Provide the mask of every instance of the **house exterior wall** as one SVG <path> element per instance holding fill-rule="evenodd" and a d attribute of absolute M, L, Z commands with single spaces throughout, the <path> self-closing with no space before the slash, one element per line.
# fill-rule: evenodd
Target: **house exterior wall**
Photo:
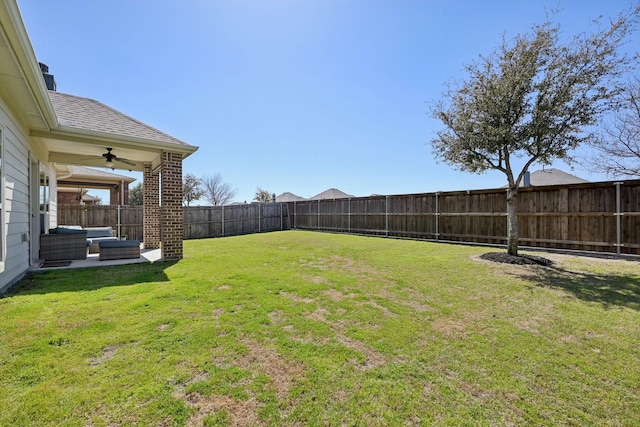
<path fill-rule="evenodd" d="M 30 235 L 31 225 L 31 208 L 32 192 L 38 192 L 39 188 L 38 184 L 31 185 L 29 177 L 32 160 L 37 160 L 36 156 L 27 133 L 12 114 L 4 100 L 0 98 L 0 132 L 2 140 L 2 173 L 0 173 L 2 189 L 0 202 L 2 207 L 0 215 L 1 220 L 0 241 L 0 294 L 25 274 L 32 260 L 30 253 L 31 245 L 36 245 L 34 253 L 36 253 L 39 246 L 39 237 Z M 54 196 L 56 189 L 55 176 L 49 166 L 41 162 L 45 171 L 49 175 L 51 184 L 50 194 Z M 51 217 L 55 218 L 56 206 L 55 197 L 51 196 Z"/>

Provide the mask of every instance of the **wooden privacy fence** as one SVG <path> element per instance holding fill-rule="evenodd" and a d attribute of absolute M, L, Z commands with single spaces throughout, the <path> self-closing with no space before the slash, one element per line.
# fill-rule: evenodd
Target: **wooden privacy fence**
<path fill-rule="evenodd" d="M 358 198 L 289 202 L 291 228 L 446 241 L 505 244 L 507 235 L 506 189 L 492 189 Z M 521 245 L 537 247 L 636 254 L 640 254 L 640 180 L 620 182 L 608 182 L 521 188 L 518 195 L 519 241 Z"/>
<path fill-rule="evenodd" d="M 58 205 L 57 216 L 59 225 L 79 225 L 83 227 L 90 227 L 111 226 L 118 236 L 133 240 L 143 240 L 143 213 L 142 206 L 122 206 L 106 205 L 102 206 Z"/>
<path fill-rule="evenodd" d="M 184 239 L 193 239 L 209 237 L 218 237 L 290 229 L 286 203 L 255 203 L 249 204 L 214 207 L 209 206 L 201 207 L 184 207 Z"/>
<path fill-rule="evenodd" d="M 235 235 L 289 229 L 288 208 L 285 203 L 273 203 L 259 204 L 250 204 L 226 206 L 183 207 L 184 219 L 184 239 L 194 239 Z M 58 205 L 58 224 L 65 225 L 79 225 L 83 227 L 104 226 L 111 226 L 119 236 L 143 241 L 143 211 L 142 206 L 114 206 L 110 205 L 98 206 Z"/>

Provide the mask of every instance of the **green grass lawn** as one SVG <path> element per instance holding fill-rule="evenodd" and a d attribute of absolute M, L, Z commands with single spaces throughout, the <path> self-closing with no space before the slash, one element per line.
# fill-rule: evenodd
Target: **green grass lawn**
<path fill-rule="evenodd" d="M 496 249 L 294 231 L 185 242 L 185 258 L 178 262 L 53 271 L 28 276 L 13 292 L 0 300 L 0 426 L 231 425 L 399 425 L 640 425 L 640 266 L 638 262 L 541 254 L 556 261 L 553 267 L 514 266 L 478 260 L 478 255 Z"/>

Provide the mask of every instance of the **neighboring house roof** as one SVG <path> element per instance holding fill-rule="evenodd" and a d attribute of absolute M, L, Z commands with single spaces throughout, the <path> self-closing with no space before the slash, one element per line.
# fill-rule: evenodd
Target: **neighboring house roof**
<path fill-rule="evenodd" d="M 95 100 L 53 91 L 49 91 L 48 93 L 60 124 L 65 127 L 88 131 L 115 134 L 122 136 L 182 145 L 187 145 L 186 143 L 154 128 Z"/>
<path fill-rule="evenodd" d="M 98 197 L 87 194 L 86 194 L 82 196 L 82 201 L 85 202 L 97 202 L 102 200 Z"/>
<path fill-rule="evenodd" d="M 132 177 L 98 170 L 86 167 L 74 165 L 57 165 L 57 182 L 59 189 L 68 188 L 90 188 L 99 189 L 116 188 L 124 184 L 126 187 L 137 179 Z M 64 171 L 59 169 L 65 167 Z"/>
<path fill-rule="evenodd" d="M 304 198 L 289 192 L 285 192 L 275 197 L 276 198 L 276 202 L 288 202 L 303 201 L 308 200 Z"/>
<path fill-rule="evenodd" d="M 109 172 L 105 171 L 102 171 L 87 167 L 75 165 L 69 165 L 69 176 L 64 179 L 83 178 L 90 178 L 103 180 L 107 180 L 117 182 L 123 181 L 130 183 L 135 181 L 136 179 L 132 177 Z"/>
<path fill-rule="evenodd" d="M 340 190 L 333 188 L 331 188 L 310 198 L 310 200 L 336 199 L 347 198 L 355 197 L 345 193 Z"/>
<path fill-rule="evenodd" d="M 570 184 L 585 183 L 590 182 L 586 180 L 558 169 L 550 168 L 531 172 L 530 177 L 530 184 L 533 186 L 561 185 Z"/>

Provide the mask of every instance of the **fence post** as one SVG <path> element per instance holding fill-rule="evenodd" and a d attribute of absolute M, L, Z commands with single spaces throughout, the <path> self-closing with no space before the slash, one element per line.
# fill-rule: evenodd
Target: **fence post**
<path fill-rule="evenodd" d="M 439 239 L 439 202 L 438 198 L 439 196 L 439 192 L 436 192 L 435 195 L 435 233 L 436 241 L 440 240 Z"/>
<path fill-rule="evenodd" d="M 318 199 L 317 216 L 317 229 L 319 232 L 320 228 L 320 199 Z"/>
<path fill-rule="evenodd" d="M 280 222 L 281 232 L 284 229 L 283 224 L 283 205 L 284 204 L 280 203 Z"/>
<path fill-rule="evenodd" d="M 119 204 L 117 207 L 117 234 L 119 239 L 122 239 L 121 226 L 121 207 Z"/>
<path fill-rule="evenodd" d="M 622 227 L 621 220 L 622 215 L 621 208 L 621 186 L 622 182 L 615 182 L 616 190 L 616 248 L 616 252 L 617 256 L 621 256 L 621 244 L 622 246 L 621 237 L 621 225 Z"/>
<path fill-rule="evenodd" d="M 225 215 L 224 204 L 221 209 L 221 232 L 223 238 L 225 235 Z"/>
<path fill-rule="evenodd" d="M 385 234 L 388 238 L 389 234 L 389 196 L 387 195 L 385 199 Z"/>
<path fill-rule="evenodd" d="M 258 232 L 261 232 L 261 217 L 262 203 L 259 202 L 258 205 Z"/>
<path fill-rule="evenodd" d="M 294 215 L 293 228 L 296 229 L 297 229 L 297 201 L 294 201 Z"/>
<path fill-rule="evenodd" d="M 348 198 L 348 232 L 350 235 L 351 231 L 351 198 Z"/>

